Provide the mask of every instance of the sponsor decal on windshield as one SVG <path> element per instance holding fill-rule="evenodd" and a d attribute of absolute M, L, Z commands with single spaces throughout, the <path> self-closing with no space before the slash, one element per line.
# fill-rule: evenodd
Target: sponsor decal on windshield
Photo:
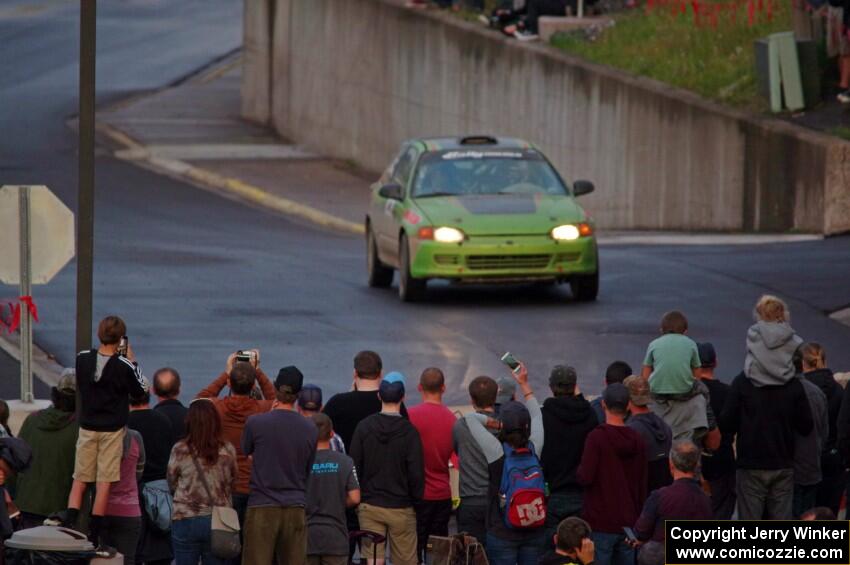
<path fill-rule="evenodd" d="M 485 152 L 481 151 L 450 151 L 442 155 L 442 159 L 446 160 L 465 159 L 501 158 L 516 159 L 522 159 L 524 156 L 522 152 L 500 151 L 489 151 Z"/>

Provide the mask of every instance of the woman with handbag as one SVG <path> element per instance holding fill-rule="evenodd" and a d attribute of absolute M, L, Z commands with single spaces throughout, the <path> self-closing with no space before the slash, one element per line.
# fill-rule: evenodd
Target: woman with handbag
<path fill-rule="evenodd" d="M 237 474 L 236 453 L 232 445 L 221 440 L 221 421 L 213 402 L 203 399 L 192 402 L 189 408 L 186 421 L 186 437 L 177 443 L 172 450 L 168 466 L 167 481 L 173 494 L 172 541 L 176 565 L 197 565 L 200 560 L 205 565 L 226 565 L 229 557 L 213 547 L 214 514 L 218 523 L 220 515 L 233 513 L 231 502 L 232 487 Z M 238 524 L 236 524 L 236 538 L 238 543 Z"/>

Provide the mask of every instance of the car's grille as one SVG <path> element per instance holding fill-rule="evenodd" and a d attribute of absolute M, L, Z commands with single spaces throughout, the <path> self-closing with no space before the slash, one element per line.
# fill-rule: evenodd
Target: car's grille
<path fill-rule="evenodd" d="M 582 255 L 578 252 L 573 252 L 571 253 L 564 253 L 556 254 L 554 259 L 555 263 L 571 262 L 578 261 Z"/>
<path fill-rule="evenodd" d="M 434 257 L 434 262 L 439 265 L 458 265 L 460 262 L 460 255 L 435 254 Z"/>
<path fill-rule="evenodd" d="M 466 258 L 467 267 L 471 270 L 512 269 L 545 269 L 549 264 L 552 256 L 548 254 L 538 254 L 532 255 L 528 255 L 471 255 Z"/>

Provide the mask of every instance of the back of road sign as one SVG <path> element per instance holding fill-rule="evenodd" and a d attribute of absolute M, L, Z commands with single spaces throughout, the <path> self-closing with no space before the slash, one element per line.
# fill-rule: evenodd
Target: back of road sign
<path fill-rule="evenodd" d="M 44 284 L 50 281 L 67 263 L 74 256 L 75 248 L 74 215 L 46 186 L 30 186 L 30 216 L 32 284 Z M 0 225 L 2 245 L 0 252 L 0 282 L 11 285 L 20 284 L 20 233 L 19 186 L 7 185 L 0 188 Z"/>

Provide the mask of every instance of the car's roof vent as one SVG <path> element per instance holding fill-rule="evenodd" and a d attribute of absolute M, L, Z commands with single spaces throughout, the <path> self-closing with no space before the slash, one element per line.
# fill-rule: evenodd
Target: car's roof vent
<path fill-rule="evenodd" d="M 480 135 L 474 136 L 468 136 L 460 138 L 460 145 L 494 145 L 498 144 L 498 140 L 494 136 Z"/>

